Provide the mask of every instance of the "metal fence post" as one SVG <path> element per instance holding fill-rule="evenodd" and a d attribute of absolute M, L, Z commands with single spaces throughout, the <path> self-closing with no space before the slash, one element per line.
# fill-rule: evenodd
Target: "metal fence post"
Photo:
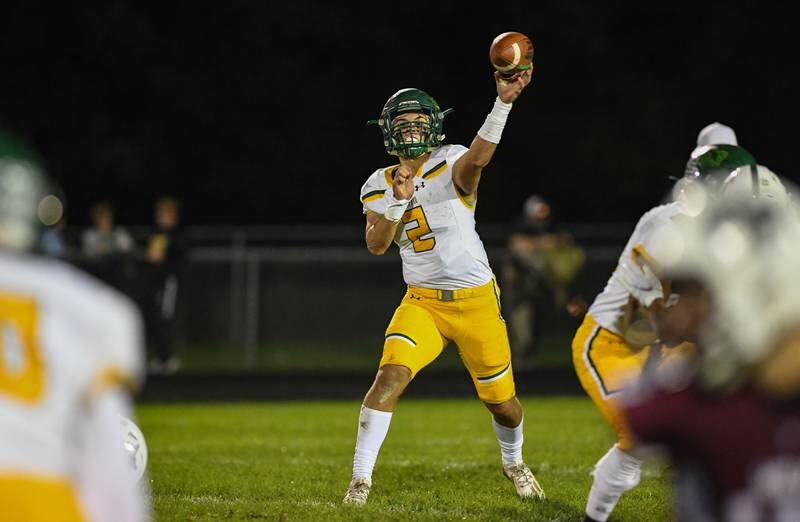
<path fill-rule="evenodd" d="M 260 257 L 254 254 L 247 255 L 247 268 L 245 293 L 246 297 L 246 308 L 244 316 L 245 322 L 245 336 L 244 351 L 245 359 L 244 363 L 246 369 L 251 370 L 255 367 L 256 363 L 259 340 L 259 307 L 260 279 Z"/>
<path fill-rule="evenodd" d="M 243 321 L 245 273 L 244 272 L 244 263 L 246 255 L 246 232 L 238 231 L 232 235 L 231 259 L 230 311 L 229 324 L 229 338 L 232 346 L 244 344 L 244 337 L 242 325 Z"/>

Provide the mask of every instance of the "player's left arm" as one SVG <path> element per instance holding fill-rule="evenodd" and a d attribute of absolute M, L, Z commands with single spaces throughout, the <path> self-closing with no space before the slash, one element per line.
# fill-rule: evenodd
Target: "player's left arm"
<path fill-rule="evenodd" d="M 133 406 L 130 397 L 124 389 L 106 389 L 96 396 L 86 398 L 83 414 L 79 428 L 82 432 L 79 437 L 83 442 L 75 456 L 78 487 L 82 505 L 91 520 L 112 520 L 122 522 L 144 522 L 149 520 L 149 507 L 142 490 L 137 483 L 135 474 L 130 471 L 131 464 L 126 453 L 123 449 L 123 435 L 120 422 L 120 415 L 133 419 Z"/>
<path fill-rule="evenodd" d="M 532 70 L 527 70 L 517 75 L 512 81 L 504 81 L 496 71 L 495 76 L 498 97 L 492 110 L 467 151 L 456 162 L 453 166 L 453 181 L 464 196 L 474 194 L 477 190 L 483 168 L 489 164 L 498 144 L 509 112 L 513 103 L 530 82 L 532 75 Z"/>
<path fill-rule="evenodd" d="M 135 477 L 130 471 L 130 463 L 122 445 L 123 438 L 120 426 L 120 415 L 133 419 L 133 404 L 131 392 L 139 387 L 144 373 L 144 342 L 142 318 L 137 308 L 129 299 L 106 288 L 98 288 L 92 295 L 94 306 L 90 321 L 85 326 L 93 332 L 92 336 L 95 373 L 90 378 L 84 391 L 80 427 L 83 431 L 78 438 L 83 442 L 81 450 L 76 455 L 76 470 L 82 503 L 91 520 L 113 520 L 123 522 L 141 522 L 149 519 L 149 508 Z"/>

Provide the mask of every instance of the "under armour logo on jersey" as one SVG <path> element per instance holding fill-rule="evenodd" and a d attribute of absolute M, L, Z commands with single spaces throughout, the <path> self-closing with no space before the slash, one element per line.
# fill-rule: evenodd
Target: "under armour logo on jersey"
<path fill-rule="evenodd" d="M 415 191 L 421 190 L 420 189 L 425 187 L 425 182 L 423 181 L 416 185 L 415 186 Z"/>

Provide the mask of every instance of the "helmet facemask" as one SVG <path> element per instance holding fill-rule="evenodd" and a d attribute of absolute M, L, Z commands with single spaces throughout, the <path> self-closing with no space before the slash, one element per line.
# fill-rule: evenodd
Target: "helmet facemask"
<path fill-rule="evenodd" d="M 432 127 L 430 121 L 430 116 L 417 113 L 405 113 L 413 116 L 409 119 L 402 118 L 400 114 L 392 120 L 391 127 L 391 140 L 394 148 L 399 156 L 410 158 L 416 158 L 426 153 L 431 145 Z"/>
<path fill-rule="evenodd" d="M 387 101 L 383 108 L 379 119 L 367 123 L 379 125 L 382 132 L 386 149 L 389 154 L 411 159 L 415 159 L 440 146 L 445 137 L 442 131 L 444 118 L 453 109 L 440 110 L 438 103 L 426 93 L 418 89 L 409 88 L 398 91 Z M 407 114 L 411 117 L 400 117 Z"/>

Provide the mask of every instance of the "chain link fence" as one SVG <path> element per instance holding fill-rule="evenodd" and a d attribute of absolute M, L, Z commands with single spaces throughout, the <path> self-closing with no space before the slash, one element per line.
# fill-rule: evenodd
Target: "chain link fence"
<path fill-rule="evenodd" d="M 384 256 L 371 256 L 361 244 L 361 226 L 343 227 L 278 227 L 243 230 L 216 228 L 191 230 L 192 246 L 180 286 L 175 327 L 175 342 L 186 371 L 290 371 L 294 370 L 331 371 L 374 370 L 380 357 L 384 330 L 405 290 L 398 253 L 393 248 Z M 575 284 L 575 289 L 589 301 L 601 290 L 614 267 L 630 226 L 610 225 L 574 225 L 568 228 L 586 252 L 586 263 Z M 546 332 L 530 364 L 570 364 L 570 339 L 579 320 L 557 316 L 546 325 Z M 507 227 L 489 226 L 481 230 L 492 266 L 503 286 L 502 268 L 507 258 L 505 247 Z M 456 351 L 448 349 L 436 364 L 443 367 L 460 365 Z"/>

